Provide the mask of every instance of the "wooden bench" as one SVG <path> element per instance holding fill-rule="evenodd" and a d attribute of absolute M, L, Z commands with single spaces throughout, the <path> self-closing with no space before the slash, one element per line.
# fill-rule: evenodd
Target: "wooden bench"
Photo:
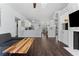
<path fill-rule="evenodd" d="M 33 38 L 25 38 L 16 43 L 12 45 L 3 51 L 3 53 L 7 53 L 14 54 L 16 53 L 21 54 L 26 54 L 31 46 L 33 42 Z"/>

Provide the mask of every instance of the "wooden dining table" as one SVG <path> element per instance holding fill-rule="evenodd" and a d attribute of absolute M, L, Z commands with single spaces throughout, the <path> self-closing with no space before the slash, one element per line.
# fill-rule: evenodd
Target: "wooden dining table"
<path fill-rule="evenodd" d="M 9 55 L 15 54 L 18 55 L 23 55 L 27 54 L 27 53 L 33 42 L 34 38 L 32 38 L 28 37 L 30 38 L 25 38 L 21 40 L 20 41 L 15 43 L 9 47 L 4 50 L 3 53 L 7 53 Z"/>

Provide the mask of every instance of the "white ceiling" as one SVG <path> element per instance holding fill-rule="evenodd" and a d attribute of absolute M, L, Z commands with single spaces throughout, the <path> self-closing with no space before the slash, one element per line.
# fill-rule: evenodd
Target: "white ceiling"
<path fill-rule="evenodd" d="M 64 8 L 69 4 L 67 3 L 49 3 L 46 5 L 45 3 L 43 4 L 44 3 L 40 4 L 42 3 L 37 3 L 36 8 L 33 8 L 33 4 L 31 3 L 10 3 L 7 5 L 9 5 L 17 11 L 27 18 L 31 20 L 32 19 L 39 19 L 37 20 L 41 19 L 39 20 L 44 19 L 50 19 L 50 17 L 53 17 L 54 12 L 59 11 L 57 10 L 62 10 Z M 42 4 L 46 6 L 45 7 L 43 6 L 42 5 Z"/>

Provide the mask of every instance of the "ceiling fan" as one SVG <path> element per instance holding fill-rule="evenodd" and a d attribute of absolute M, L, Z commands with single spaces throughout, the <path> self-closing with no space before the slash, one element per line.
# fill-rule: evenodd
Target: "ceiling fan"
<path fill-rule="evenodd" d="M 36 3 L 33 3 L 33 8 L 36 8 Z"/>

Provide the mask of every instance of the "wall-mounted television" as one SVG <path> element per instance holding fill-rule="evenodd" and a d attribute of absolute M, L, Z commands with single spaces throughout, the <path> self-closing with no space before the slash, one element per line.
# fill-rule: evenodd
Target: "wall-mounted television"
<path fill-rule="evenodd" d="M 70 14 L 69 15 L 69 23 L 70 27 L 79 27 L 79 10 L 78 10 L 74 12 Z"/>

